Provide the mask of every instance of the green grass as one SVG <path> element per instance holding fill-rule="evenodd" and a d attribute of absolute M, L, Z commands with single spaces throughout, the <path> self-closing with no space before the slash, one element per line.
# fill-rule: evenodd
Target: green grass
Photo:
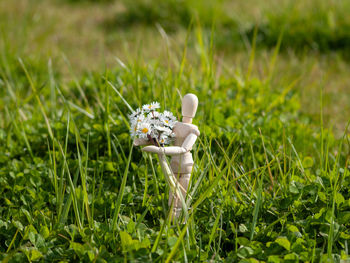
<path fill-rule="evenodd" d="M 313 260 L 348 258 L 349 174 L 347 167 L 347 143 L 340 149 L 329 131 L 322 129 L 322 134 L 300 122 L 298 95 L 287 86 L 278 90 L 271 87 L 269 79 L 257 79 L 238 74 L 233 77 L 218 75 L 217 66 L 211 58 L 212 51 L 202 41 L 198 30 L 199 51 L 196 65 L 179 61 L 169 68 L 136 62 L 98 74 L 88 74 L 78 81 L 63 87 L 48 63 L 41 63 L 42 67 L 27 69 L 27 61 L 17 60 L 6 54 L 1 69 L 1 79 L 4 87 L 1 133 L 2 154 L 1 159 L 1 242 L 2 260 L 18 261 L 27 260 L 79 260 L 96 261 L 127 260 L 164 261 L 225 260 L 229 262 L 252 259 L 274 262 L 285 259 Z M 193 92 L 198 95 L 200 103 L 195 121 L 202 133 L 194 150 L 196 166 L 192 176 L 192 199 L 187 224 L 170 226 L 166 202 L 168 190 L 157 161 L 150 159 L 138 149 L 132 149 L 127 120 L 128 107 L 108 84 L 107 79 L 118 90 L 129 104 L 136 107 L 151 100 L 159 100 L 163 107 L 171 110 L 180 116 L 180 99 L 178 95 Z"/>
<path fill-rule="evenodd" d="M 329 93 L 328 80 L 332 84 L 336 75 L 346 82 L 347 66 L 342 59 L 342 52 L 336 53 L 337 58 L 317 52 L 304 54 L 284 53 L 288 48 L 283 46 L 291 31 L 277 32 L 270 44 L 261 44 L 260 29 L 244 45 L 248 51 L 234 56 L 219 45 L 217 36 L 226 29 L 219 26 L 211 28 L 212 15 L 188 2 L 183 12 L 197 10 L 198 14 L 188 31 L 186 25 L 173 21 L 174 30 L 169 35 L 158 27 L 160 33 L 150 29 L 164 9 L 151 9 L 155 14 L 150 23 L 143 22 L 117 32 L 127 52 L 104 63 L 95 61 L 89 41 L 110 38 L 113 44 L 114 33 L 103 33 L 92 26 L 90 40 L 82 33 L 80 38 L 82 53 L 91 57 L 79 57 L 69 22 L 72 18 L 79 20 L 87 11 L 97 16 L 113 6 L 108 2 L 102 4 L 84 3 L 91 11 L 79 10 L 79 2 L 71 5 L 68 0 L 59 6 L 50 23 L 39 25 L 41 9 L 49 11 L 50 2 L 38 7 L 34 1 L 27 11 L 20 6 L 30 2 L 22 1 L 18 7 L 26 15 L 16 22 L 10 22 L 9 16 L 17 16 L 13 11 L 0 18 L 1 32 L 0 46 L 0 262 L 52 261 L 114 262 L 194 262 L 198 261 L 253 262 L 343 262 L 349 260 L 350 218 L 349 137 L 346 125 L 348 117 L 340 119 L 329 111 Z M 172 110 L 179 119 L 181 113 L 180 96 L 193 91 L 199 98 L 198 112 L 194 121 L 202 132 L 193 150 L 196 164 L 191 179 L 188 219 L 186 224 L 171 224 L 167 204 L 168 187 L 157 160 L 132 146 L 127 116 L 131 109 L 157 99 L 164 109 Z M 58 33 L 57 22 L 66 9 L 73 13 L 61 22 L 63 42 L 50 46 L 50 36 Z M 132 46 L 133 34 L 143 35 L 143 46 Z M 329 119 L 337 119 L 333 126 L 344 136 L 333 135 Z M 337 101 L 342 113 L 346 112 L 346 98 Z M 155 43 L 164 49 L 156 60 Z M 226 11 L 223 1 L 216 5 L 217 12 Z M 33 48 L 29 56 L 25 47 L 26 43 Z M 325 53 L 334 51 L 332 46 L 326 46 Z M 324 67 L 330 61 L 335 68 Z M 328 72 L 328 79 L 318 77 Z M 251 21 L 253 15 L 245 19 L 239 21 Z M 342 84 L 335 85 L 341 93 Z M 267 6 L 261 5 L 258 10 L 265 10 Z M 48 37 L 40 36 L 43 29 Z M 146 59 L 150 53 L 154 59 Z"/>

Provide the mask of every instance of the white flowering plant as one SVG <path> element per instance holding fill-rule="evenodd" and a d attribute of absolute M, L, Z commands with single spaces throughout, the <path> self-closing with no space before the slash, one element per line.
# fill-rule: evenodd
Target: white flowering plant
<path fill-rule="evenodd" d="M 176 117 L 172 113 L 168 111 L 164 111 L 163 113 L 156 111 L 160 108 L 160 104 L 157 102 L 152 102 L 152 103 L 144 105 L 131 113 L 129 116 L 131 129 L 130 132 L 131 136 L 137 138 L 148 139 L 151 144 L 158 146 L 162 146 L 167 145 L 171 143 L 174 137 L 173 129 L 176 122 Z"/>

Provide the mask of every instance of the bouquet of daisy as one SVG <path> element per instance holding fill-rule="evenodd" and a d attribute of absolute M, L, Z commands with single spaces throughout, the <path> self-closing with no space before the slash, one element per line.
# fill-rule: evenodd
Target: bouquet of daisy
<path fill-rule="evenodd" d="M 160 108 L 159 102 L 152 102 L 152 103 L 144 105 L 131 113 L 129 116 L 130 122 L 130 132 L 132 137 L 147 140 L 151 144 L 158 146 L 164 146 L 170 144 L 175 136 L 173 129 L 177 121 L 175 116 L 170 111 L 165 111 L 162 113 L 156 110 Z M 164 153 L 162 154 L 158 154 L 160 163 L 167 182 L 174 193 L 181 199 L 186 217 L 188 218 L 187 207 L 185 200 L 182 194 L 181 186 L 176 181 Z"/>
<path fill-rule="evenodd" d="M 168 111 L 164 111 L 163 113 L 156 111 L 160 108 L 160 104 L 157 102 L 153 102 L 145 105 L 133 112 L 129 115 L 130 123 L 131 131 L 130 129 L 131 136 L 136 138 L 147 139 L 152 144 L 158 146 L 162 146 L 170 144 L 174 137 L 173 128 L 176 122 L 176 117 L 172 113 Z"/>

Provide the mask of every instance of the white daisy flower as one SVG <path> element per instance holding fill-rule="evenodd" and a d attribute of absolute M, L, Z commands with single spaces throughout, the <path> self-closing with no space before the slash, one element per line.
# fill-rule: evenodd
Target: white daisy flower
<path fill-rule="evenodd" d="M 136 127 L 137 129 L 137 127 L 140 123 L 145 121 L 145 116 L 143 114 L 139 114 L 141 115 L 133 116 L 130 120 L 130 125 L 132 130 L 136 129 L 134 128 Z"/>
<path fill-rule="evenodd" d="M 139 124 L 145 121 L 145 119 L 146 119 L 144 115 L 142 115 L 144 114 L 140 115 L 134 118 L 134 122 L 138 124 Z"/>
<path fill-rule="evenodd" d="M 140 138 L 146 138 L 148 137 L 146 136 L 151 134 L 151 126 L 150 124 L 146 122 L 141 122 L 139 126 L 137 130 L 138 130 L 138 134 Z"/>
<path fill-rule="evenodd" d="M 160 108 L 160 104 L 157 102 L 153 102 L 150 104 L 143 105 L 142 109 L 147 112 L 156 110 L 156 109 Z"/>
<path fill-rule="evenodd" d="M 150 106 L 151 108 L 150 104 L 146 104 L 142 106 L 142 110 L 146 111 L 144 112 L 149 112 L 150 110 Z"/>
<path fill-rule="evenodd" d="M 164 135 L 160 136 L 160 137 L 158 141 L 160 144 L 168 144 L 170 141 L 168 137 Z"/>
<path fill-rule="evenodd" d="M 168 111 L 164 111 L 163 114 L 164 117 L 170 120 L 175 121 L 176 121 L 176 117 L 174 116 L 172 112 Z"/>
<path fill-rule="evenodd" d="M 140 108 L 138 108 L 130 114 L 129 115 L 129 119 L 133 119 L 141 115 L 142 115 L 143 112 L 142 111 Z"/>
<path fill-rule="evenodd" d="M 149 139 L 152 144 L 152 139 L 153 139 L 162 145 L 168 144 L 172 141 L 174 136 L 173 128 L 177 121 L 175 116 L 169 111 L 164 111 L 162 114 L 155 109 L 161 108 L 158 102 L 151 102 L 153 103 L 144 105 L 140 108 L 133 112 L 129 115 L 130 123 L 130 132 L 131 136 L 139 138 L 144 138 Z"/>
<path fill-rule="evenodd" d="M 172 133 L 172 130 L 167 127 L 156 125 L 154 125 L 154 128 L 158 131 L 163 133 L 161 134 L 165 134 L 167 135 Z"/>
<path fill-rule="evenodd" d="M 136 124 L 132 125 L 131 124 L 130 133 L 132 137 L 139 135 L 138 134 L 138 128 Z"/>
<path fill-rule="evenodd" d="M 171 119 L 165 117 L 161 117 L 160 120 L 163 126 L 164 125 L 168 127 L 173 128 L 176 122 Z"/>
<path fill-rule="evenodd" d="M 160 113 L 156 111 L 154 111 L 150 112 L 147 116 L 147 118 L 152 119 L 159 119 L 161 114 Z"/>
<path fill-rule="evenodd" d="M 160 137 L 161 134 L 157 131 L 153 130 L 155 131 L 152 131 L 151 137 L 156 140 L 154 141 L 157 141 Z"/>
<path fill-rule="evenodd" d="M 135 119 L 130 119 L 130 127 L 132 127 L 136 125 L 136 123 Z"/>
<path fill-rule="evenodd" d="M 156 102 L 152 102 L 151 105 L 153 110 L 161 108 L 160 107 L 160 103 Z"/>

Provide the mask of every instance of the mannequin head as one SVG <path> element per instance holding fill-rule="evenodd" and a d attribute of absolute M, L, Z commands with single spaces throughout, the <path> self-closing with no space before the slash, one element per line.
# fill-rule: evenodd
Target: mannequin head
<path fill-rule="evenodd" d="M 198 103 L 198 99 L 196 95 L 189 93 L 184 96 L 182 100 L 182 110 L 183 120 L 181 120 L 185 123 L 192 123 L 192 117 L 193 119 L 195 115 L 197 110 Z"/>

